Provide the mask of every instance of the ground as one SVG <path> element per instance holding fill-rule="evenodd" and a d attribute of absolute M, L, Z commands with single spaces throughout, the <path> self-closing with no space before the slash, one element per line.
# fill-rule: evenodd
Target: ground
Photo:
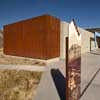
<path fill-rule="evenodd" d="M 50 63 L 48 66 L 44 67 L 47 71 L 47 68 L 49 72 L 45 72 L 47 73 L 42 75 L 45 77 L 42 77 L 40 84 L 39 83 L 40 80 L 41 74 L 40 77 L 35 77 L 36 73 L 38 73 L 43 66 L 42 67 L 38 67 L 38 72 L 32 72 L 33 69 L 34 70 L 36 71 L 37 69 L 35 65 L 40 65 L 37 63 L 35 64 L 35 62 L 37 62 L 32 59 L 24 58 L 9 56 L 4 55 L 1 49 L 0 59 L 1 63 L 0 64 L 4 64 L 2 65 L 0 65 L 1 70 L 0 71 L 0 100 L 34 100 L 34 98 L 36 93 L 37 95 L 35 100 L 59 100 L 65 100 L 58 96 L 58 91 L 56 87 L 54 87 L 58 84 L 54 83 L 54 82 L 52 74 L 53 71 L 52 70 L 56 69 L 59 71 L 57 72 L 59 75 L 58 74 L 55 81 L 60 80 L 61 84 L 62 83 L 66 82 L 66 71 L 65 60 L 61 60 L 57 62 Z M 100 67 L 100 49 L 86 53 L 82 55 L 81 64 L 81 92 L 84 95 L 82 95 L 80 100 L 86 100 L 90 99 L 93 100 L 99 100 L 100 96 L 99 94 L 100 86 L 100 79 L 99 81 L 100 71 L 94 78 L 96 71 L 100 70 L 99 65 Z M 25 66 L 23 66 L 23 70 L 25 70 L 26 68 L 27 67 L 27 70 L 31 70 L 32 71 L 23 71 L 21 70 L 23 64 L 27 66 L 25 68 Z M 5 64 L 7 65 L 6 68 L 9 68 L 13 71 L 8 70 L 4 70 Z M 63 85 L 59 84 L 59 90 L 62 90 Z M 39 87 L 37 93 L 36 92 L 36 88 L 38 87 L 38 83 L 39 85 Z M 19 65 L 14 69 L 16 70 L 11 69 L 16 66 L 14 65 Z M 60 78 L 57 78 L 60 75 L 62 76 L 61 81 Z M 28 66 L 29 64 L 32 65 L 33 66 Z M 27 60 L 29 61 L 26 65 Z M 32 63 L 29 63 L 30 61 L 31 60 Z M 19 68 L 18 66 L 21 64 L 21 65 Z M 93 78 L 92 82 L 91 82 L 92 77 Z M 85 87 L 87 87 L 86 91 L 85 89 Z M 63 96 L 61 95 L 59 91 L 59 95 Z M 48 95 L 50 96 L 48 99 Z M 13 67 L 10 66 L 13 65 Z M 90 84 L 89 84 L 90 82 L 92 83 Z M 83 92 L 85 90 L 84 94 Z M 44 85 L 47 84 L 49 85 Z M 60 99 L 56 99 L 57 98 L 58 98 Z M 20 62 L 19 60 L 20 58 Z M 61 71 L 59 73 L 58 72 Z M 63 81 L 62 79 L 63 77 Z M 35 82 L 34 80 L 35 78 Z M 58 81 L 57 83 L 59 83 Z M 24 86 L 23 84 L 24 82 Z M 2 62 L 3 61 L 5 62 Z M 45 63 L 44 64 L 45 66 Z M 10 64 L 12 65 L 9 65 Z M 21 71 L 18 71 L 19 70 Z M 32 75 L 34 76 L 31 76 Z"/>
<path fill-rule="evenodd" d="M 0 70 L 0 100 L 33 100 L 34 95 L 36 94 L 36 89 L 40 81 L 40 80 L 42 73 L 40 72 L 24 71 L 20 70 L 22 71 L 10 70 Z"/>
<path fill-rule="evenodd" d="M 34 97 L 36 93 L 36 90 L 40 81 L 40 80 L 42 73 L 43 72 L 37 71 L 36 72 L 37 68 L 36 67 L 41 66 L 45 66 L 46 65 L 45 62 L 39 60 L 35 60 L 31 58 L 19 57 L 12 56 L 8 55 L 5 55 L 3 52 L 3 48 L 1 48 L 0 51 L 0 64 L 2 67 L 0 70 L 0 100 L 33 100 Z M 23 69 L 19 69 L 19 65 L 20 67 L 24 67 Z M 16 68 L 14 69 L 13 70 L 11 66 L 15 67 Z M 30 66 L 30 70 L 27 68 L 26 67 Z M 28 70 L 26 71 L 25 72 L 25 67 Z M 6 67 L 5 69 L 1 69 L 5 67 Z M 18 66 L 16 67 L 14 66 Z M 38 67 L 40 68 L 42 67 Z M 34 67 L 35 66 L 35 69 Z M 32 71 L 33 70 L 35 71 Z"/>
<path fill-rule="evenodd" d="M 0 64 L 4 64 L 9 65 L 9 64 L 14 65 L 35 65 L 42 66 L 46 65 L 45 62 L 38 60 L 34 60 L 36 59 L 22 57 L 18 57 L 7 55 L 6 56 L 3 52 L 3 50 L 1 47 L 0 52 Z"/>

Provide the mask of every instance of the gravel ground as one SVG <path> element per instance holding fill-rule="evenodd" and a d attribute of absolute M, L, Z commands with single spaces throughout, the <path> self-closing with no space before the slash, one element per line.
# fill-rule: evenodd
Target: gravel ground
<path fill-rule="evenodd" d="M 0 70 L 0 100 L 33 100 L 32 98 L 34 97 L 36 93 L 36 89 L 40 81 L 40 80 L 42 73 L 40 72 L 24 71 L 8 70 Z"/>

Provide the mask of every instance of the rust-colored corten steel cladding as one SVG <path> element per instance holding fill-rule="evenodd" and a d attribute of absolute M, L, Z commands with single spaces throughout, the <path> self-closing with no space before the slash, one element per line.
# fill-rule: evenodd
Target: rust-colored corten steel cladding
<path fill-rule="evenodd" d="M 48 59 L 58 57 L 60 56 L 60 21 L 59 19 L 52 16 L 47 15 L 43 15 L 43 16 L 36 17 L 31 19 L 25 20 L 11 24 L 7 25 L 4 26 L 4 53 L 8 55 L 20 56 L 36 58 L 41 59 Z"/>

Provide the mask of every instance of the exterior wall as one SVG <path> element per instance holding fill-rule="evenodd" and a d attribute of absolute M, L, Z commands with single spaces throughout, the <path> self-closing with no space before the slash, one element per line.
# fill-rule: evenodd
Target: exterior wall
<path fill-rule="evenodd" d="M 47 19 L 47 23 L 45 29 L 47 31 L 46 34 L 46 48 L 45 46 L 46 50 L 46 58 L 49 58 L 47 59 L 52 58 L 60 57 L 60 20 L 51 16 L 48 16 Z"/>
<path fill-rule="evenodd" d="M 35 58 L 40 59 L 46 59 L 58 57 L 60 56 L 60 20 L 54 17 L 47 15 L 43 15 L 38 17 L 26 20 L 11 24 L 7 25 L 4 26 L 4 53 L 9 55 L 22 56 Z"/>
<path fill-rule="evenodd" d="M 66 37 L 68 37 L 69 31 L 69 23 L 62 21 L 54 17 L 47 15 L 43 15 L 45 16 L 41 16 L 34 18 L 22 21 L 8 25 L 5 25 L 4 28 L 4 53 L 9 55 L 22 56 L 44 59 L 48 59 L 58 57 L 60 56 L 61 59 L 64 59 L 66 54 L 65 55 L 66 45 Z M 79 32 L 81 35 L 81 43 L 82 41 L 81 53 L 89 52 L 91 47 L 91 50 L 95 49 L 94 40 L 93 42 L 94 34 L 83 29 L 78 27 Z M 74 25 L 71 30 L 72 32 L 76 32 Z M 92 41 L 91 39 L 92 37 Z"/>
<path fill-rule="evenodd" d="M 90 47 L 92 51 L 93 50 L 99 47 L 96 46 L 95 48 L 94 38 L 94 34 L 92 32 L 86 31 L 86 30 L 79 27 L 78 26 L 78 30 L 81 35 L 81 44 L 82 42 L 81 51 L 82 54 L 86 52 L 89 52 L 90 51 Z M 61 39 L 60 44 L 60 57 L 61 59 L 65 59 L 65 55 L 67 54 L 65 54 L 66 50 L 65 52 L 66 49 L 65 38 L 68 37 L 69 32 L 69 23 L 65 22 L 62 21 L 60 27 L 61 25 L 60 30 L 60 41 Z M 71 25 L 72 29 L 70 29 L 71 32 L 77 32 L 75 28 L 75 26 L 72 26 Z"/>
<path fill-rule="evenodd" d="M 81 45 L 80 38 L 81 40 L 82 34 L 80 32 L 80 36 L 77 35 L 78 33 L 76 30 L 75 26 L 73 22 L 73 20 L 69 25 L 69 34 L 73 35 L 74 36 L 70 36 L 69 39 L 70 42 L 69 48 L 72 48 L 70 46 L 72 46 L 74 44 L 72 43 L 77 44 L 77 41 L 79 40 L 79 43 L 78 44 Z M 74 38 L 75 36 L 75 40 Z M 71 37 L 72 37 L 72 38 L 71 39 Z"/>
<path fill-rule="evenodd" d="M 89 52 L 91 48 L 91 50 L 93 50 L 99 47 L 96 46 L 95 48 L 94 37 L 94 33 L 87 31 L 81 28 L 78 28 L 78 29 L 81 34 L 81 40 L 82 38 L 81 44 L 82 44 L 81 48 L 81 52 L 82 54 L 86 52 Z"/>
<path fill-rule="evenodd" d="M 66 42 L 66 37 L 68 37 L 69 25 L 69 23 L 62 21 L 60 23 L 60 58 L 63 59 L 64 59 L 66 54 L 65 55 L 66 50 L 65 52 L 66 48 L 66 44 L 65 46 Z"/>

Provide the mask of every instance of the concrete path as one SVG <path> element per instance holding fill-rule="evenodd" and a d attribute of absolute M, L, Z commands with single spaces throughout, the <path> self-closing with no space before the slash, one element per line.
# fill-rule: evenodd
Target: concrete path
<path fill-rule="evenodd" d="M 50 71 L 48 71 L 44 73 L 42 77 L 41 81 L 38 87 L 36 96 L 34 96 L 36 97 L 32 99 L 34 100 L 60 100 L 60 98 L 56 89 L 55 85 L 53 81 L 53 79 L 51 75 Z"/>
<path fill-rule="evenodd" d="M 59 61 L 48 64 L 48 67 L 47 65 L 48 70 L 46 73 L 45 71 L 40 82 L 39 87 L 38 86 L 36 97 L 32 100 L 65 100 L 66 87 L 65 74 L 65 64 L 63 60 Z"/>
<path fill-rule="evenodd" d="M 58 60 L 60 61 L 53 62 L 49 64 L 48 65 L 49 70 L 52 69 L 59 69 L 59 70 L 65 78 L 66 76 L 66 71 L 65 60 L 64 59 L 62 60 Z"/>
<path fill-rule="evenodd" d="M 100 100 L 100 71 L 92 82 L 90 86 L 88 88 L 84 94 L 81 98 L 81 100 Z"/>
<path fill-rule="evenodd" d="M 94 75 L 100 67 L 100 55 L 95 54 L 91 53 L 87 53 L 83 55 L 82 54 L 81 67 L 81 91 L 83 91 L 86 86 L 90 81 Z"/>
<path fill-rule="evenodd" d="M 41 71 L 47 71 L 47 67 L 46 66 L 42 66 L 30 65 L 0 65 L 0 69 L 4 69 L 15 70 L 21 70 L 34 71 L 40 72 Z"/>
<path fill-rule="evenodd" d="M 95 51 L 91 51 L 91 53 L 87 53 L 82 56 L 82 61 L 81 76 L 81 88 L 82 96 L 80 100 L 100 100 L 100 49 L 99 49 Z"/>

